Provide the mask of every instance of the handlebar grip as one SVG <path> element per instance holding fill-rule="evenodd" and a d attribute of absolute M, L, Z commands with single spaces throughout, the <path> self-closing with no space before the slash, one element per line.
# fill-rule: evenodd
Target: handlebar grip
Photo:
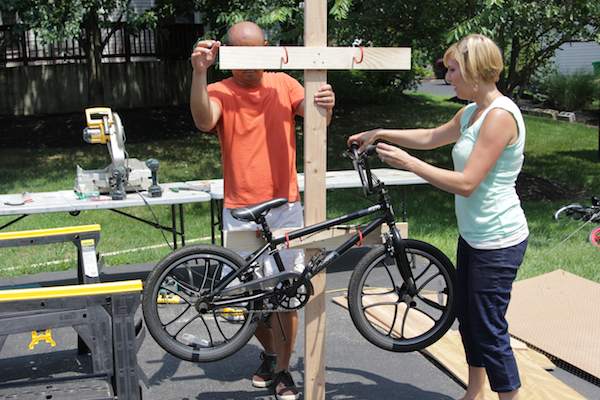
<path fill-rule="evenodd" d="M 369 145 L 368 145 L 363 153 L 366 153 L 367 156 L 370 156 L 376 153 L 376 150 L 377 146 L 373 144 Z"/>

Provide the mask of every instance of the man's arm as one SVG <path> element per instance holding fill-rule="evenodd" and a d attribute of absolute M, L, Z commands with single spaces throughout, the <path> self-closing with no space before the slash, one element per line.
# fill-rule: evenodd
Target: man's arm
<path fill-rule="evenodd" d="M 193 71 L 190 98 L 190 107 L 193 119 L 195 124 L 198 129 L 205 132 L 209 132 L 213 130 L 221 116 L 221 109 L 219 105 L 210 99 L 207 87 L 207 70 L 215 61 L 220 43 L 219 41 L 205 40 L 197 43 L 192 53 L 191 60 Z"/>
<path fill-rule="evenodd" d="M 326 111 L 326 115 L 327 125 L 329 125 L 332 119 L 333 109 L 335 105 L 335 95 L 332 88 L 330 84 L 325 84 L 321 86 L 314 96 L 314 101 L 317 106 L 322 108 Z M 304 117 L 305 103 L 305 99 L 296 107 L 296 115 Z"/>

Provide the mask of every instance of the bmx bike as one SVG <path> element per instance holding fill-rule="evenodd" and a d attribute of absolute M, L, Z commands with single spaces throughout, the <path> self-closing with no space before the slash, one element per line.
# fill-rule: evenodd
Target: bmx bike
<path fill-rule="evenodd" d="M 563 217 L 569 217 L 576 220 L 580 220 L 585 222 L 585 224 L 590 223 L 600 223 L 600 197 L 592 196 L 591 201 L 591 205 L 583 205 L 579 203 L 575 203 L 564 206 L 555 212 L 554 216 L 555 220 L 559 220 Z M 600 247 L 600 226 L 596 226 L 590 233 L 588 239 L 592 245 Z"/>
<path fill-rule="evenodd" d="M 168 255 L 156 265 L 145 282 L 142 302 L 144 318 L 149 331 L 160 346 L 173 355 L 187 361 L 206 362 L 219 360 L 230 356 L 246 344 L 253 335 L 259 321 L 274 312 L 283 312 L 302 308 L 313 293 L 311 278 L 328 267 L 367 235 L 385 223 L 389 229 L 380 245 L 374 247 L 360 259 L 353 271 L 348 286 L 348 308 L 355 327 L 368 341 L 388 351 L 409 352 L 425 348 L 442 337 L 454 321 L 455 269 L 450 260 L 436 247 L 418 240 L 402 238 L 395 224 L 395 217 L 388 191 L 383 183 L 370 171 L 369 158 L 374 152 L 373 146 L 361 153 L 355 144 L 346 152 L 360 178 L 364 194 L 368 198 L 375 198 L 372 206 L 332 219 L 288 232 L 275 238 L 264 218 L 270 209 L 285 204 L 287 199 L 276 199 L 252 206 L 233 210 L 231 215 L 239 220 L 257 222 L 266 244 L 244 258 L 229 249 L 213 245 L 199 245 L 184 247 Z M 302 273 L 286 272 L 279 252 L 291 240 L 304 237 L 360 218 L 365 218 L 370 221 L 354 235 L 331 252 L 322 251 L 310 259 Z M 258 278 L 255 270 L 259 270 L 261 256 L 267 253 L 272 255 L 280 272 L 274 275 Z M 389 319 L 385 324 L 373 316 L 378 307 L 388 313 Z M 409 326 L 415 315 L 427 322 L 419 327 Z"/>

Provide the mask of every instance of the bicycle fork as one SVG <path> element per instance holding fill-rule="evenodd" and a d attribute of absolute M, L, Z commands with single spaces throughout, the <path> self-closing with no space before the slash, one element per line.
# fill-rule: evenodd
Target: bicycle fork
<path fill-rule="evenodd" d="M 405 249 L 404 242 L 397 228 L 394 223 L 389 224 L 390 232 L 386 245 L 389 249 L 393 251 L 393 256 L 397 263 L 400 274 L 404 281 L 408 295 L 412 297 L 416 296 L 418 292 Z"/>

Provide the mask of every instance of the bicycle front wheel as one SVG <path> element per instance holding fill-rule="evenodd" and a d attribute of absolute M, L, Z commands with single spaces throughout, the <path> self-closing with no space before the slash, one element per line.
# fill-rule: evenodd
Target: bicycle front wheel
<path fill-rule="evenodd" d="M 377 246 L 360 260 L 351 277 L 348 292 L 348 304 L 351 317 L 356 328 L 369 342 L 385 350 L 399 352 L 409 352 L 423 349 L 436 341 L 446 333 L 454 321 L 455 271 L 451 261 L 438 249 L 427 243 L 410 239 L 404 240 L 405 249 L 417 290 L 415 296 L 410 296 L 395 260 L 388 252 L 384 246 Z"/>
<path fill-rule="evenodd" d="M 175 251 L 159 262 L 149 275 L 144 285 L 142 306 L 145 321 L 149 331 L 158 344 L 165 350 L 175 356 L 186 361 L 205 362 L 220 360 L 233 354 L 246 344 L 256 329 L 258 302 L 242 301 L 219 307 L 202 301 L 201 293 L 214 289 L 229 272 L 241 270 L 244 264 L 243 259 L 231 250 L 215 246 L 189 246 Z M 242 283 L 239 279 L 235 279 L 228 287 Z M 228 300 L 217 295 L 213 300 Z"/>

